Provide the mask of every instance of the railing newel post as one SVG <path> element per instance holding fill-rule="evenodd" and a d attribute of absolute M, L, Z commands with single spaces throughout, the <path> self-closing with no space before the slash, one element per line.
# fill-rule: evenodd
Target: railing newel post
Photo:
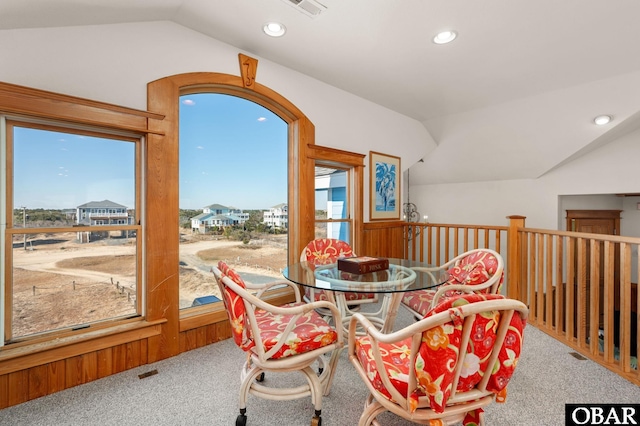
<path fill-rule="evenodd" d="M 522 299 L 522 295 L 527 293 L 522 291 L 519 280 L 520 274 L 519 249 L 519 230 L 525 226 L 525 216 L 516 215 L 506 216 L 509 221 L 509 227 L 507 233 L 507 275 L 506 279 L 507 283 L 507 297 L 523 301 Z"/>

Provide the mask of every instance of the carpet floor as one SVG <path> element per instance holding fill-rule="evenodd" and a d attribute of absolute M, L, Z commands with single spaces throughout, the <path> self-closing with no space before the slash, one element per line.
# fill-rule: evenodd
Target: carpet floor
<path fill-rule="evenodd" d="M 239 373 L 245 354 L 229 339 L 170 358 L 5 409 L 0 411 L 0 424 L 16 426 L 87 425 L 234 425 L 237 414 L 237 392 L 239 388 Z M 487 425 L 498 426 L 528 425 L 545 426 L 564 425 L 565 403 L 640 403 L 640 388 L 590 360 L 580 360 L 570 355 L 573 350 L 529 325 L 525 331 L 524 346 L 519 364 L 510 384 L 506 404 L 493 404 L 486 408 Z M 366 388 L 349 362 L 344 350 L 338 365 L 336 375 L 330 395 L 323 399 L 322 421 L 324 426 L 356 426 L 367 394 Z M 275 426 L 309 425 L 314 410 L 309 398 L 289 401 L 268 401 L 251 396 L 247 405 L 248 425 Z M 378 417 L 382 425 L 401 426 L 412 424 L 387 413 Z M 298 380 L 298 374 L 291 377 L 269 377 L 265 380 Z M 397 325 L 411 321 L 409 317 L 401 313 Z M 142 379 L 138 375 L 154 371 L 158 372 Z"/>

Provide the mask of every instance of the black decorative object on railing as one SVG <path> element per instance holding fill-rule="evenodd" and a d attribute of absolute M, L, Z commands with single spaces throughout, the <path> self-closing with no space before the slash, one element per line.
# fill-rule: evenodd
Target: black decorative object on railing
<path fill-rule="evenodd" d="M 409 202 L 403 204 L 403 217 L 405 221 L 410 222 L 419 222 L 420 218 L 420 213 L 418 212 L 415 204 Z M 413 236 L 413 226 L 408 226 L 408 240 L 411 240 Z M 416 228 L 416 237 L 420 235 L 420 228 Z"/>
<path fill-rule="evenodd" d="M 403 212 L 405 221 L 410 222 L 418 222 L 419 220 L 420 214 L 417 210 L 416 205 L 413 203 L 408 202 L 403 204 Z"/>
<path fill-rule="evenodd" d="M 410 202 L 410 169 L 407 169 L 407 202 L 402 204 L 403 210 L 403 219 L 407 222 L 416 222 L 416 223 L 420 221 L 420 215 L 415 204 Z M 413 226 L 408 226 L 407 237 L 410 241 L 413 237 Z M 417 237 L 420 233 L 420 228 L 416 228 L 415 236 Z M 420 158 L 419 162 L 424 162 L 424 160 Z"/>

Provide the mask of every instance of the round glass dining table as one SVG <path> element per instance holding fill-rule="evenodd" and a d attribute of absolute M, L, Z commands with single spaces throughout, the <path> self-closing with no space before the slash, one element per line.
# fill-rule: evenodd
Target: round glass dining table
<path fill-rule="evenodd" d="M 363 310 L 359 312 L 366 316 L 384 332 L 392 331 L 402 297 L 404 292 L 429 289 L 434 290 L 446 281 L 446 274 L 438 268 L 421 262 L 396 258 L 389 258 L 389 265 L 388 269 L 362 274 L 354 274 L 339 270 L 337 264 L 317 265 L 312 262 L 301 262 L 290 265 L 282 271 L 286 279 L 300 285 L 326 291 L 328 299 L 334 302 L 340 311 L 342 318 L 343 327 L 346 333 L 350 319 L 354 312 L 350 308 L 344 292 L 369 293 L 377 293 L 383 298 L 379 309 L 373 312 Z"/>

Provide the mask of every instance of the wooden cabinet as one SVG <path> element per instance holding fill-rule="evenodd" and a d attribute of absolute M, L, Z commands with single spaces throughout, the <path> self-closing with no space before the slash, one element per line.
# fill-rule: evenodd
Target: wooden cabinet
<path fill-rule="evenodd" d="M 566 229 L 569 231 L 601 234 L 614 235 L 619 235 L 620 225 L 620 216 L 621 210 L 566 210 L 567 214 L 566 218 L 567 222 Z"/>

